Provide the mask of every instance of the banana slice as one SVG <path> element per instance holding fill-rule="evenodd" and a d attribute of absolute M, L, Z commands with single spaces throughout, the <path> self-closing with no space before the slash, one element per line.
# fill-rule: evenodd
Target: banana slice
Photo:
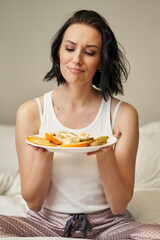
<path fill-rule="evenodd" d="M 67 144 L 80 142 L 81 140 L 81 138 L 77 135 L 73 133 L 64 131 L 59 131 L 59 134 L 56 135 L 56 138 L 58 138 L 58 140 L 62 141 L 62 144 Z"/>
<path fill-rule="evenodd" d="M 83 141 L 88 139 L 89 138 L 89 134 L 85 132 L 81 132 L 80 135 L 81 140 L 83 140 Z"/>
<path fill-rule="evenodd" d="M 68 144 L 74 143 L 72 139 L 70 138 L 62 138 L 64 137 L 60 138 L 61 141 L 63 145 Z"/>

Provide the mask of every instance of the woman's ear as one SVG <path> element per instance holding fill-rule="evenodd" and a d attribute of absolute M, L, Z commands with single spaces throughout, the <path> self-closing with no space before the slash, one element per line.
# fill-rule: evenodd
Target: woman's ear
<path fill-rule="evenodd" d="M 97 69 L 100 73 L 102 69 L 102 65 L 100 63 L 100 65 Z"/>
<path fill-rule="evenodd" d="M 97 69 L 100 73 L 102 69 L 102 62 L 100 60 L 100 62 Z"/>

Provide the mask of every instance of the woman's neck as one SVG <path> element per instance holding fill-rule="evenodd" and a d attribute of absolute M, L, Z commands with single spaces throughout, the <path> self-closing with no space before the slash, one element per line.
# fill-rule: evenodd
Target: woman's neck
<path fill-rule="evenodd" d="M 102 96 L 99 91 L 93 88 L 93 87 L 86 89 L 88 88 L 84 86 L 84 84 L 82 88 L 73 86 L 63 85 L 62 87 L 54 91 L 52 96 L 53 98 L 53 103 L 54 111 L 59 121 L 65 126 L 69 128 L 76 129 L 78 129 L 83 128 L 89 125 L 95 118 L 98 112 L 102 102 Z"/>
<path fill-rule="evenodd" d="M 100 92 L 95 89 L 91 86 L 86 85 L 81 86 L 77 86 L 79 87 L 73 85 L 73 86 L 70 85 L 65 83 L 59 90 L 59 94 L 57 91 L 57 97 L 63 96 L 64 97 L 60 99 L 62 100 L 61 103 L 63 100 L 63 105 L 67 105 L 66 104 L 73 108 L 82 107 L 85 105 L 90 104 L 88 103 L 100 97 L 101 98 L 102 98 Z"/>

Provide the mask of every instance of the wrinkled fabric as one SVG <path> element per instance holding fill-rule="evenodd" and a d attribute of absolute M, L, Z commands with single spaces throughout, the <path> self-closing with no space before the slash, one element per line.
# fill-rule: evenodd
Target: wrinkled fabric
<path fill-rule="evenodd" d="M 136 222 L 130 212 L 126 210 L 123 214 L 117 215 L 113 215 L 110 209 L 103 210 L 83 215 L 79 214 L 74 214 L 72 217 L 70 214 L 55 212 L 45 208 L 43 208 L 39 213 L 29 210 L 28 217 L 6 216 L 0 214 L 0 237 L 7 237 L 11 236 L 16 237 L 63 237 L 65 233 L 65 230 L 71 227 L 71 230 L 69 234 L 72 234 L 71 238 L 83 238 L 86 230 L 87 230 L 87 239 L 104 240 L 160 240 L 160 224 L 147 224 L 140 222 Z M 76 222 L 76 228 L 73 227 L 72 222 Z M 92 227 L 89 232 L 90 224 Z M 66 224 L 67 225 L 66 229 L 65 228 Z M 89 224 L 86 223 L 89 222 Z"/>

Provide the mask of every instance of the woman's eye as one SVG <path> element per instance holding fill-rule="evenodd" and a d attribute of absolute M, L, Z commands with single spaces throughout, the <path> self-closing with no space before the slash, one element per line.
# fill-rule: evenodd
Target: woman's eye
<path fill-rule="evenodd" d="M 75 50 L 72 48 L 66 48 L 66 52 L 67 51 L 71 52 Z"/>
<path fill-rule="evenodd" d="M 88 52 L 86 51 L 85 53 L 90 56 L 94 56 L 95 54 L 95 52 Z"/>
<path fill-rule="evenodd" d="M 95 54 L 95 52 L 85 51 L 85 55 L 86 54 L 90 56 L 94 56 Z M 66 47 L 65 50 L 69 52 L 72 52 L 76 50 L 73 48 Z"/>

